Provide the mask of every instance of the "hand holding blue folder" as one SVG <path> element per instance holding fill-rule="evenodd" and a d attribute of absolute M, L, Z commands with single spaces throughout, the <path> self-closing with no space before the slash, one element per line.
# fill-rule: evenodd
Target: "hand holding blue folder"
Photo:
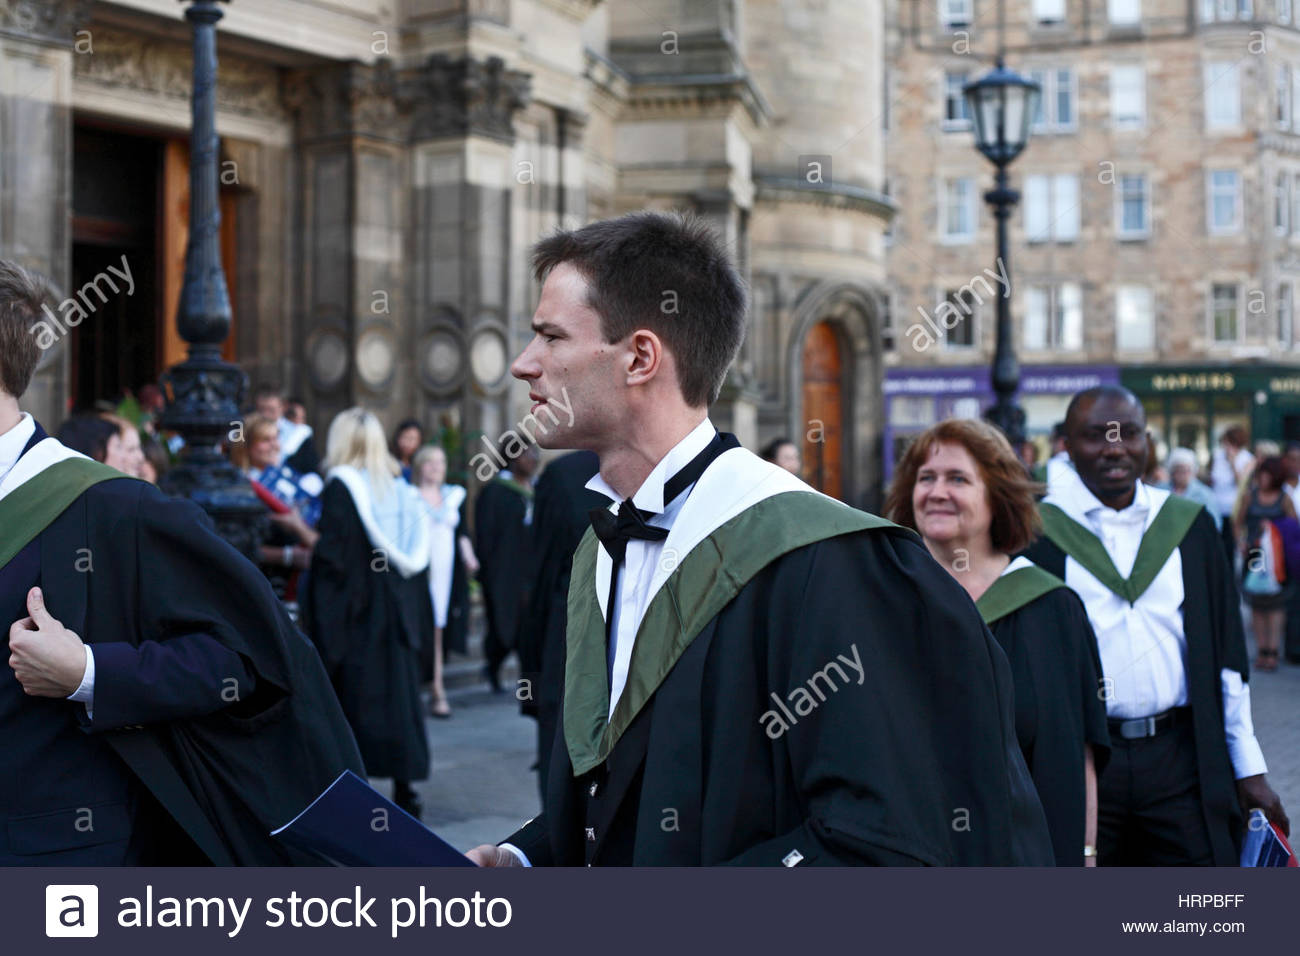
<path fill-rule="evenodd" d="M 1256 808 L 1251 811 L 1246 834 L 1242 848 L 1241 867 L 1281 867 L 1296 866 L 1296 859 L 1290 847 L 1261 809 Z"/>

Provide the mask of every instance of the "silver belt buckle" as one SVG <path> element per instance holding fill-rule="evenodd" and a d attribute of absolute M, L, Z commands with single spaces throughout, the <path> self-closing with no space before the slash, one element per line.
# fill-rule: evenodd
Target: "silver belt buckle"
<path fill-rule="evenodd" d="M 1139 739 L 1154 736 L 1156 728 L 1156 722 L 1154 717 L 1125 720 L 1121 725 L 1120 734 L 1122 739 Z"/>

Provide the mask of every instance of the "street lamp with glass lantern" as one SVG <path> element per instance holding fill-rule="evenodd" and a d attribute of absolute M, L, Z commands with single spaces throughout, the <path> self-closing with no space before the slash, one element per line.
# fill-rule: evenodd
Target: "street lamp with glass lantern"
<path fill-rule="evenodd" d="M 1007 166 L 1024 150 L 1028 140 L 1030 124 L 1041 95 L 1040 85 L 1007 69 L 1000 55 L 992 72 L 962 87 L 973 122 L 976 148 L 996 166 L 995 187 L 984 195 L 997 221 L 997 247 L 1001 273 L 1008 284 L 997 300 L 996 347 L 992 370 L 992 383 L 997 400 L 984 416 L 1000 428 L 1017 451 L 1024 438 L 1025 413 L 1015 400 L 1019 384 L 1019 370 L 1012 333 L 1009 297 L 1011 289 L 1007 237 L 1007 221 L 1020 196 L 1008 186 Z"/>

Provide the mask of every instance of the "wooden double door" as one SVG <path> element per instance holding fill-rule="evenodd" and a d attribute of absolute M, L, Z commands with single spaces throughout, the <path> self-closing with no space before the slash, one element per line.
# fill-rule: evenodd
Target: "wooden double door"
<path fill-rule="evenodd" d="M 844 450 L 844 386 L 845 364 L 840 337 L 830 321 L 821 321 L 811 327 L 804 338 L 802 361 L 802 385 L 803 435 L 794 437 L 797 442 L 801 439 L 804 477 L 807 482 L 827 495 L 842 499 L 844 494 L 843 456 Z"/>
<path fill-rule="evenodd" d="M 62 295 L 94 307 L 70 334 L 71 362 L 70 407 L 89 407 L 98 401 L 115 402 L 126 392 L 156 381 L 161 371 L 185 359 L 186 346 L 176 329 L 175 316 L 183 281 L 189 210 L 189 139 L 149 135 L 84 122 L 74 127 L 72 246 L 71 285 Z M 220 196 L 223 263 L 231 301 L 236 301 L 237 192 L 223 187 Z M 120 290 L 104 297 L 87 286 L 98 281 L 98 288 L 110 292 L 102 277 L 113 276 Z M 234 322 L 223 351 L 227 360 L 234 360 Z M 129 269 L 130 287 L 116 277 Z"/>

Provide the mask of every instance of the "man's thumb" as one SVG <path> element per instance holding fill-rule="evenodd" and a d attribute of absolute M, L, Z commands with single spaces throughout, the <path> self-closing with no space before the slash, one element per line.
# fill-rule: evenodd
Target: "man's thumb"
<path fill-rule="evenodd" d="M 27 607 L 29 614 L 39 629 L 48 624 L 54 623 L 54 620 L 45 607 L 42 590 L 38 587 L 34 587 L 29 592 L 27 598 Z"/>

